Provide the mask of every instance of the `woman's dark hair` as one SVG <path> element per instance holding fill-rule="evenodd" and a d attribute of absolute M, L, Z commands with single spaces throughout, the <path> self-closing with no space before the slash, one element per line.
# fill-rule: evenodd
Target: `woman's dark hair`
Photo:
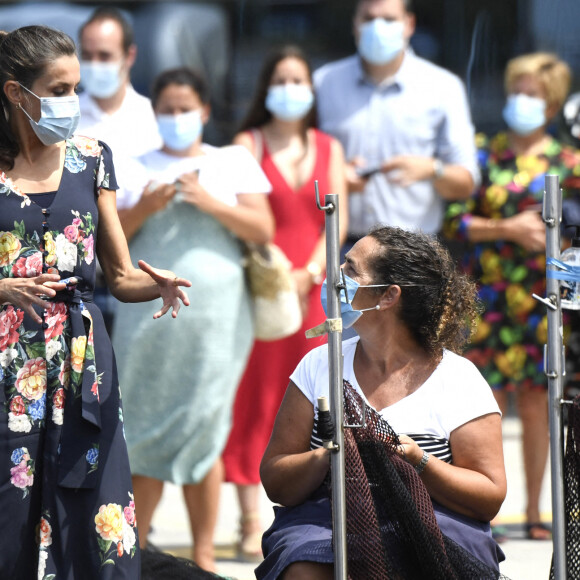
<path fill-rule="evenodd" d="M 374 274 L 374 284 L 393 284 L 401 286 L 400 317 L 420 345 L 433 355 L 440 354 L 443 347 L 459 354 L 470 339 L 475 327 L 479 310 L 475 283 L 457 269 L 451 256 L 435 237 L 423 233 L 411 232 L 395 227 L 376 226 L 368 235 L 378 242 L 380 249 L 370 257 L 370 266 Z"/>
<path fill-rule="evenodd" d="M 280 62 L 288 58 L 295 58 L 303 62 L 307 66 L 309 79 L 312 83 L 312 68 L 304 52 L 298 47 L 292 45 L 288 45 L 281 48 L 272 53 L 265 61 L 259 74 L 257 88 L 252 101 L 248 112 L 240 127 L 239 132 L 246 131 L 252 128 L 258 128 L 269 122 L 272 118 L 272 114 L 266 109 L 265 104 L 267 94 L 275 69 Z M 308 127 L 316 127 L 317 123 L 316 106 L 314 103 L 308 115 L 303 120 L 303 125 L 304 133 Z"/>
<path fill-rule="evenodd" d="M 8 33 L 0 31 L 0 101 L 3 109 L 0 113 L 0 167 L 4 170 L 9 170 L 13 168 L 15 158 L 20 151 L 18 143 L 10 125 L 10 116 L 13 108 L 6 95 L 3 88 L 6 82 L 10 80 L 17 81 L 25 87 L 30 89 L 34 82 L 44 74 L 47 66 L 59 58 L 65 56 L 72 56 L 76 54 L 74 41 L 63 32 L 44 26 L 35 25 L 22 27 Z"/>
<path fill-rule="evenodd" d="M 155 108 L 158 102 L 160 95 L 165 88 L 170 85 L 185 85 L 191 87 L 198 96 L 204 105 L 208 104 L 210 100 L 210 96 L 209 87 L 204 77 L 199 73 L 187 67 L 180 67 L 167 70 L 161 73 L 154 81 L 151 92 L 152 105 Z"/>

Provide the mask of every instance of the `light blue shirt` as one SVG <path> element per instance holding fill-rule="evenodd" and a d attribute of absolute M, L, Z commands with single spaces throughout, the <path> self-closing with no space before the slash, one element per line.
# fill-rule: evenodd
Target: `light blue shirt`
<path fill-rule="evenodd" d="M 471 174 L 476 185 L 479 181 L 474 132 L 465 91 L 461 80 L 451 73 L 407 51 L 401 67 L 394 76 L 378 85 L 366 78 L 358 54 L 326 65 L 315 71 L 314 77 L 320 128 L 334 136 L 343 144 L 348 161 L 357 156 L 364 158 L 369 166 L 380 164 L 396 155 L 406 154 L 436 158 L 447 164 L 464 166 Z M 430 180 L 417 182 L 405 188 L 390 182 L 387 174 L 377 173 L 371 177 L 363 193 L 349 195 L 349 234 L 362 236 L 376 223 L 399 226 L 409 230 L 418 228 L 427 233 L 439 232 L 443 220 L 444 204 Z"/>

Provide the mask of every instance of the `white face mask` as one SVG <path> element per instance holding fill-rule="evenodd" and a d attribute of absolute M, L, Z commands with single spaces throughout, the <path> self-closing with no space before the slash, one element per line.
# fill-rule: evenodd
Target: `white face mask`
<path fill-rule="evenodd" d="M 302 84 L 286 84 L 282 85 L 274 85 L 269 87 L 265 102 L 266 109 L 275 117 L 283 121 L 296 121 L 305 117 L 312 108 L 314 101 L 314 96 L 310 86 Z"/>
<path fill-rule="evenodd" d="M 516 133 L 522 135 L 526 135 L 531 133 L 543 126 L 546 122 L 546 103 L 543 99 L 522 94 L 512 94 L 507 97 L 506 105 L 503 110 L 503 116 L 509 128 Z"/>
<path fill-rule="evenodd" d="M 70 138 L 74 133 L 80 120 L 80 113 L 79 100 L 77 94 L 66 97 L 39 97 L 27 88 L 19 83 L 21 87 L 38 99 L 40 100 L 41 117 L 38 122 L 34 121 L 24 108 L 20 108 L 28 118 L 31 125 L 35 133 L 41 142 L 45 145 L 51 145 Z"/>
<path fill-rule="evenodd" d="M 80 61 L 81 81 L 82 85 L 89 95 L 95 98 L 108 98 L 114 95 L 118 90 L 121 85 L 121 78 L 120 76 L 121 62 L 104 62 Z"/>
<path fill-rule="evenodd" d="M 200 110 L 194 110 L 189 112 L 176 115 L 164 114 L 157 115 L 158 128 L 164 143 L 172 150 L 179 151 L 186 149 L 194 143 L 202 133 L 203 126 Z"/>
<path fill-rule="evenodd" d="M 398 56 L 405 47 L 404 28 L 403 22 L 399 21 L 387 21 L 382 18 L 376 18 L 368 22 L 363 23 L 359 28 L 360 37 L 359 35 L 358 49 L 360 56 L 366 61 L 374 65 L 381 65 L 389 63 Z"/>

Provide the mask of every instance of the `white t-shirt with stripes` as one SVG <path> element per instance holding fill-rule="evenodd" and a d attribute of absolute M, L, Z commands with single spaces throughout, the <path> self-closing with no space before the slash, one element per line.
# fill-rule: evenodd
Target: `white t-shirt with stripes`
<path fill-rule="evenodd" d="M 501 414 L 490 387 L 476 367 L 468 360 L 449 351 L 445 351 L 442 360 L 430 377 L 414 392 L 396 403 L 378 411 L 388 422 L 396 433 L 411 436 L 421 448 L 445 461 L 451 462 L 451 451 L 449 445 L 450 434 L 457 428 L 474 419 L 492 413 Z M 321 445 L 316 436 L 317 400 L 320 395 L 329 395 L 328 361 L 328 345 L 323 345 L 312 350 L 305 356 L 291 375 L 291 379 L 313 405 L 315 422 L 311 444 L 314 448 Z M 343 341 L 343 376 L 361 395 L 368 404 L 354 374 L 353 361 L 359 336 Z"/>

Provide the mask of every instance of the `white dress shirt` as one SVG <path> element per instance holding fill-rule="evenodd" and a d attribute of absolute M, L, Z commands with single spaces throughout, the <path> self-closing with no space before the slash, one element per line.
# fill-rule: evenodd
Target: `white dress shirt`
<path fill-rule="evenodd" d="M 315 72 L 314 77 L 320 128 L 334 136 L 343 144 L 348 161 L 357 156 L 364 158 L 369 166 L 378 165 L 396 155 L 412 155 L 436 158 L 447 164 L 463 166 L 470 172 L 476 184 L 479 180 L 473 127 L 463 83 L 455 75 L 407 51 L 401 66 L 394 76 L 377 85 L 366 77 L 358 54 L 326 65 Z M 431 181 L 419 181 L 408 187 L 402 187 L 390 181 L 387 174 L 377 173 L 370 178 L 363 193 L 349 195 L 349 235 L 362 236 L 375 224 L 385 224 L 432 233 L 438 232 L 442 226 L 444 204 Z"/>

